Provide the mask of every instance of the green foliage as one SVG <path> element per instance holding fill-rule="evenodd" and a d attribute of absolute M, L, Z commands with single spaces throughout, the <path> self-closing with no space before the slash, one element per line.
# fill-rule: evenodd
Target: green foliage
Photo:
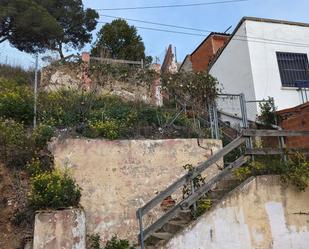
<path fill-rule="evenodd" d="M 32 136 L 33 137 L 36 148 L 39 149 L 44 148 L 46 145 L 54 135 L 54 128 L 51 126 L 43 124 L 39 124 L 33 131 Z"/>
<path fill-rule="evenodd" d="M 196 217 L 200 216 L 210 209 L 212 206 L 212 200 L 207 197 L 207 195 L 203 195 L 196 203 L 196 210 L 194 210 L 191 206 L 191 210 L 194 217 Z M 195 190 L 199 189 L 201 186 L 205 184 L 205 177 L 204 177 L 200 174 L 193 179 L 193 185 Z M 183 186 L 183 199 L 185 199 L 191 195 L 192 193 L 192 186 L 191 181 Z M 190 172 L 193 173 L 195 169 L 192 165 L 188 164 L 182 167 L 186 170 L 190 173 Z"/>
<path fill-rule="evenodd" d="M 22 227 L 28 224 L 32 224 L 34 217 L 34 212 L 31 211 L 33 210 L 17 210 L 14 214 L 14 215 L 11 220 L 11 223 L 15 226 Z"/>
<path fill-rule="evenodd" d="M 309 182 L 309 163 L 306 159 L 304 155 L 297 153 L 297 154 L 291 157 L 286 167 L 284 167 L 283 173 L 281 178 L 284 183 L 293 185 L 300 191 L 305 191 L 308 186 Z"/>
<path fill-rule="evenodd" d="M 0 78 L 0 117 L 7 118 L 11 118 L 17 121 L 22 122 L 26 124 L 30 124 L 33 120 L 33 94 L 29 86 L 23 85 L 18 84 L 13 81 Z"/>
<path fill-rule="evenodd" d="M 117 81 L 122 82 L 139 84 L 143 83 L 147 83 L 149 86 L 153 81 L 154 79 L 158 78 L 158 73 L 153 70 L 147 69 L 143 69 L 135 67 L 131 65 L 121 64 L 116 64 L 96 63 L 92 63 L 90 67 L 90 73 L 93 79 L 96 79 L 96 84 L 101 85 L 113 84 Z"/>
<path fill-rule="evenodd" d="M 274 103 L 274 99 L 270 97 L 269 97 L 267 101 L 265 102 L 259 103 L 260 111 L 261 109 L 261 114 L 258 118 L 258 120 L 267 126 L 276 125 L 276 109 Z"/>
<path fill-rule="evenodd" d="M 207 211 L 211 209 L 213 202 L 212 204 L 212 200 L 206 197 L 203 197 L 197 201 L 197 206 L 196 204 L 197 208 L 196 211 L 194 215 L 196 216 L 194 217 L 198 217 L 202 215 Z"/>
<path fill-rule="evenodd" d="M 117 236 L 113 236 L 111 240 L 106 243 L 105 249 L 134 249 L 134 247 L 129 245 L 131 244 L 129 242 L 128 240 L 117 239 L 119 238 Z"/>
<path fill-rule="evenodd" d="M 134 249 L 134 247 L 130 245 L 129 241 L 127 240 L 120 239 L 116 236 L 113 236 L 111 240 L 107 241 L 106 246 L 105 245 L 104 249 Z M 99 234 L 95 234 L 93 235 L 89 235 L 87 239 L 87 249 L 102 249 L 104 248 L 100 246 L 102 241 L 101 242 L 101 238 Z"/>
<path fill-rule="evenodd" d="M 218 87 L 218 81 L 206 72 L 199 72 L 195 73 L 187 72 L 179 72 L 175 74 L 169 74 L 163 75 L 162 80 L 163 84 L 163 88 L 172 98 L 176 98 L 180 101 L 184 103 L 188 101 L 195 115 L 202 115 L 205 111 L 205 106 L 214 102 L 219 90 Z"/>
<path fill-rule="evenodd" d="M 49 92 L 40 92 L 38 98 L 38 121 L 40 124 L 37 129 L 33 131 L 33 143 L 37 150 L 42 149 L 53 135 L 54 128 L 61 128 L 66 127 L 75 128 L 78 133 L 91 138 L 101 137 L 110 139 L 127 138 L 146 136 L 159 138 L 164 137 L 197 137 L 199 136 L 195 131 L 197 127 L 193 118 L 189 118 L 187 114 L 183 113 L 179 115 L 175 107 L 171 108 L 165 107 L 159 108 L 137 102 L 126 102 L 118 97 L 100 94 L 94 89 L 89 91 L 77 90 L 63 90 Z M 1 87 L 0 94 L 0 117 L 10 118 L 27 125 L 31 125 L 33 120 L 33 97 L 32 90 L 29 86 L 23 85 L 19 85 L 11 81 L 5 80 L 0 80 Z M 138 130 L 142 130 L 141 134 Z"/>
<path fill-rule="evenodd" d="M 35 175 L 31 180 L 31 186 L 30 201 L 32 206 L 36 209 L 57 209 L 69 207 L 78 207 L 81 195 L 81 189 L 71 177 L 67 171 L 63 172 L 55 170 L 51 172 L 46 172 L 39 174 Z"/>
<path fill-rule="evenodd" d="M 100 246 L 101 242 L 101 238 L 99 234 L 94 234 L 92 235 L 88 235 L 87 238 L 87 249 L 104 249 Z"/>
<path fill-rule="evenodd" d="M 95 44 L 92 49 L 91 54 L 94 56 L 100 56 L 106 54 L 111 56 L 111 58 L 118 59 L 134 60 L 138 60 L 145 59 L 145 47 L 141 37 L 137 34 L 137 30 L 134 26 L 130 26 L 125 20 L 121 19 L 117 19 L 109 23 L 104 25 L 101 29 L 98 34 L 98 38 Z"/>
<path fill-rule="evenodd" d="M 105 121 L 96 121 L 92 122 L 90 121 L 86 130 L 84 133 L 85 136 L 88 137 L 92 138 L 103 137 L 110 139 L 115 139 L 119 138 L 120 134 L 120 129 L 119 125 L 116 121 L 112 120 L 110 120 Z"/>
<path fill-rule="evenodd" d="M 63 44 L 67 47 L 71 47 L 75 49 L 80 49 L 87 43 L 91 41 L 92 35 L 91 33 L 95 28 L 97 24 L 97 20 L 99 17 L 98 13 L 92 9 L 84 9 L 83 2 L 80 0 L 65 0 L 67 1 L 59 0 L 51 0 L 47 1 L 43 0 L 35 0 L 39 5 L 46 9 L 51 16 L 56 20 L 61 31 L 60 35 L 57 35 L 55 39 L 51 39 L 49 45 L 49 49 L 53 50 L 58 51 L 62 59 L 64 57 L 63 52 Z"/>
<path fill-rule="evenodd" d="M 34 81 L 34 71 L 30 69 L 26 70 L 18 66 L 13 66 L 2 64 L 0 64 L 0 74 L 2 79 L 0 79 L 0 81 L 4 81 L 2 80 L 6 79 L 8 83 L 8 81 L 14 82 L 18 85 L 22 85 L 23 84 L 28 85 Z M 3 83 L 1 83 L 1 87 L 3 87 Z"/>
<path fill-rule="evenodd" d="M 33 0 L 2 0 L 0 4 L 0 42 L 9 41 L 11 45 L 22 51 L 31 53 L 40 52 L 44 52 L 51 39 L 54 39 L 61 34 L 61 30 L 56 19 L 42 6 Z"/>
<path fill-rule="evenodd" d="M 38 157 L 34 157 L 29 161 L 28 161 L 26 165 L 26 169 L 28 173 L 31 177 L 37 176 L 37 175 L 52 171 L 52 168 L 50 164 L 46 163 L 44 163 L 44 161 L 39 159 Z"/>
<path fill-rule="evenodd" d="M 287 184 L 291 184 L 296 187 L 300 191 L 304 191 L 308 187 L 309 181 L 309 164 L 305 157 L 299 153 L 294 154 L 296 155 L 289 156 L 288 161 L 285 163 L 280 160 L 280 158 L 272 156 L 272 157 L 263 156 L 263 158 L 256 157 L 254 161 L 251 162 L 240 168 L 234 170 L 234 174 L 241 182 L 252 176 L 263 175 L 267 175 L 271 174 L 280 175 L 283 183 Z"/>
<path fill-rule="evenodd" d="M 16 168 L 20 168 L 24 167 L 29 160 L 33 157 L 34 151 L 31 141 L 27 135 L 26 131 L 23 125 L 13 120 L 9 119 L 8 120 L 0 119 L 0 145 L 1 161 L 5 163 L 8 166 Z"/>
<path fill-rule="evenodd" d="M 98 13 L 92 9 L 84 9 L 82 1 L 70 0 L 63 1 L 61 0 L 1 0 L 0 25 L 0 42 L 7 40 L 18 49 L 30 53 L 39 52 L 43 52 L 48 49 L 58 52 L 63 59 L 63 45 L 77 49 L 83 48 L 84 44 L 90 42 L 92 37 L 91 33 L 96 27 L 98 17 Z"/>

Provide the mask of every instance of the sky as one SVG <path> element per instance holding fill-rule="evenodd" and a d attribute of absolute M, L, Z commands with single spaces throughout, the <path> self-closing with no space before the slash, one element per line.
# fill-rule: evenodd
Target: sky
<path fill-rule="evenodd" d="M 249 16 L 293 21 L 309 23 L 309 17 L 308 13 L 309 5 L 309 0 L 247 0 L 249 1 L 202 6 L 175 8 L 154 9 L 132 10 L 124 10 L 110 11 L 112 10 L 98 11 L 101 14 L 161 23 L 195 28 L 219 32 L 223 32 L 232 25 L 232 31 L 243 16 Z M 128 21 L 129 24 L 139 27 L 145 27 L 170 30 L 174 31 L 196 33 L 202 36 L 195 36 L 146 30 L 138 28 L 138 32 L 143 39 L 146 49 L 146 54 L 151 56 L 160 58 L 161 63 L 167 47 L 171 43 L 176 49 L 178 62 L 181 62 L 187 54 L 191 53 L 204 39 L 208 33 L 196 31 L 191 31 L 136 22 L 132 21 Z M 143 0 L 83 0 L 85 7 L 97 9 L 108 8 L 145 6 L 183 4 L 209 2 L 216 2 L 219 0 Z M 34 56 L 20 52 L 13 48 L 8 43 L 4 43 L 0 45 L 0 63 L 7 63 L 15 65 L 20 65 L 27 68 L 33 66 Z M 100 22 L 111 22 L 112 18 L 100 16 Z M 98 30 L 105 24 L 99 23 L 96 30 L 93 33 L 94 41 Z M 88 43 L 82 51 L 89 51 L 91 45 Z M 78 52 L 70 50 L 66 54 L 71 54 Z"/>

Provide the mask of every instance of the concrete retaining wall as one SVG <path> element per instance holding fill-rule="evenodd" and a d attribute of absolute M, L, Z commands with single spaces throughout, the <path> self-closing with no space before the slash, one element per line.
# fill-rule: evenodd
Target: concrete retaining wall
<path fill-rule="evenodd" d="M 280 177 L 276 176 L 261 176 L 250 180 L 230 194 L 216 206 L 184 231 L 175 236 L 163 249 L 254 249 L 305 249 L 309 248 L 309 189 L 305 192 L 297 192 L 294 187 L 284 188 L 280 183 Z"/>
<path fill-rule="evenodd" d="M 138 232 L 137 220 L 135 214 L 136 210 L 177 179 L 187 172 L 182 167 L 187 164 L 195 165 L 206 160 L 215 151 L 222 147 L 221 141 L 215 140 L 201 140 L 200 143 L 203 148 L 199 147 L 196 139 L 154 140 L 125 140 L 119 141 L 72 139 L 67 139 L 63 141 L 55 141 L 51 149 L 55 157 L 55 165 L 61 168 L 70 168 L 77 183 L 83 188 L 81 203 L 85 210 L 87 223 L 87 233 L 99 233 L 104 241 L 110 239 L 114 234 L 132 241 L 136 241 Z M 145 224 L 148 224 L 162 214 L 160 207 L 145 218 Z M 218 173 L 218 165 L 213 165 L 205 175 L 209 178 Z M 172 198 L 180 198 L 181 193 L 177 194 Z"/>
<path fill-rule="evenodd" d="M 33 245 L 33 249 L 86 249 L 86 236 L 85 215 L 83 210 L 79 209 L 67 209 L 69 210 L 52 211 L 40 212 L 36 214 L 35 219 L 34 240 Z"/>

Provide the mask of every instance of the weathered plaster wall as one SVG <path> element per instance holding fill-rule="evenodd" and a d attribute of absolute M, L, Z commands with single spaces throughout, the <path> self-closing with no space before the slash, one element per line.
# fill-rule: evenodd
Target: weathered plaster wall
<path fill-rule="evenodd" d="M 33 245 L 33 249 L 86 249 L 86 234 L 85 215 L 83 210 L 79 209 L 67 209 L 69 210 L 52 211 L 40 212 L 36 214 L 35 219 L 34 240 Z"/>
<path fill-rule="evenodd" d="M 305 192 L 297 192 L 293 187 L 285 188 L 280 184 L 280 177 L 276 176 L 263 176 L 251 179 L 231 193 L 210 211 L 181 233 L 175 236 L 163 249 L 262 249 L 305 249 L 309 248 L 309 189 Z"/>
<path fill-rule="evenodd" d="M 206 160 L 211 154 L 222 146 L 221 141 L 215 140 L 201 140 L 200 143 L 204 148 L 199 147 L 196 139 L 154 140 L 129 140 L 113 141 L 101 140 L 67 139 L 63 141 L 57 141 L 51 146 L 55 157 L 55 164 L 62 168 L 66 167 L 71 169 L 78 184 L 83 188 L 81 204 L 85 208 L 88 233 L 100 233 L 104 241 L 111 238 L 114 234 L 135 241 L 138 233 L 137 221 L 135 214 L 136 210 L 177 179 L 187 172 L 181 167 L 189 163 L 195 165 Z M 145 219 L 146 224 L 160 215 L 162 211 L 160 207 Z M 213 165 L 207 173 L 207 177 L 215 175 L 218 170 L 218 165 Z M 179 197 L 180 194 L 172 197 Z"/>

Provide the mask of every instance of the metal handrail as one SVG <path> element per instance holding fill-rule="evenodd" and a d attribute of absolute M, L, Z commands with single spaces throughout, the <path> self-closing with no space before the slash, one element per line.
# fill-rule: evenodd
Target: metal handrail
<path fill-rule="evenodd" d="M 239 158 L 224 169 L 217 175 L 186 198 L 172 208 L 155 222 L 145 229 L 144 230 L 142 218 L 151 210 L 159 204 L 166 198 L 170 196 L 185 184 L 191 181 L 230 152 L 244 143 L 248 138 L 257 137 L 282 137 L 305 136 L 309 136 L 309 131 L 300 131 L 278 130 L 265 130 L 243 129 L 239 137 L 238 137 L 226 146 L 213 155 L 205 162 L 200 164 L 192 171 L 191 171 L 180 178 L 142 207 L 137 210 L 136 214 L 139 221 L 140 230 L 139 241 L 142 249 L 144 249 L 144 241 L 152 235 L 150 234 L 163 226 L 168 220 L 172 219 L 175 215 L 183 210 L 187 209 L 195 203 L 203 195 L 210 190 L 211 186 L 222 179 L 230 170 L 241 166 L 248 161 L 246 155 L 251 155 L 259 151 L 248 150 Z M 278 154 L 278 150 L 274 150 L 269 153 L 264 153 L 260 152 L 260 155 L 273 154 L 271 153 Z"/>

